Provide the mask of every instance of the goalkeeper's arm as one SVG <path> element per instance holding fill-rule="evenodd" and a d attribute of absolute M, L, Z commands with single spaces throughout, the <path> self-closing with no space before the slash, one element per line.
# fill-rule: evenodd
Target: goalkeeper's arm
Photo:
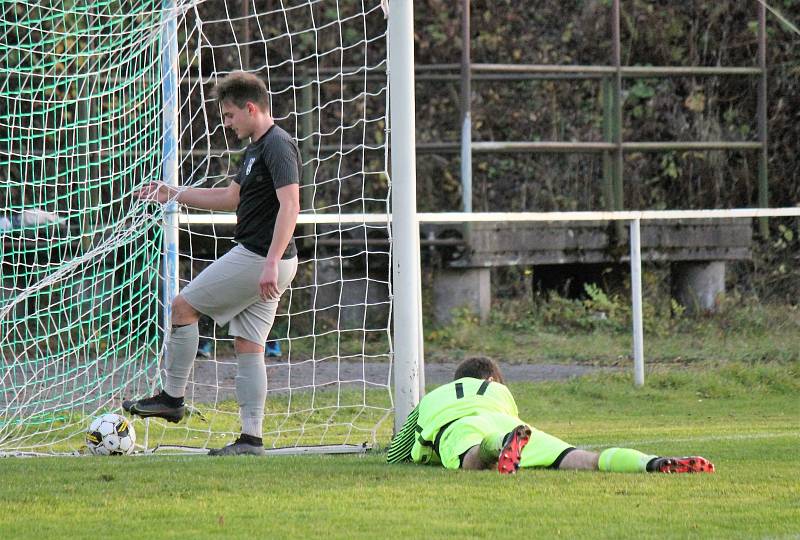
<path fill-rule="evenodd" d="M 416 435 L 416 429 L 419 412 L 417 405 L 408 416 L 402 428 L 393 438 L 390 444 L 387 457 L 387 463 L 398 463 L 411 460 L 411 454 Z"/>

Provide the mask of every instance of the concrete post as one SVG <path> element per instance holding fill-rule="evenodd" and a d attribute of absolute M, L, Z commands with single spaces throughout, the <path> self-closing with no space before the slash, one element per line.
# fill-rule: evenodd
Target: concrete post
<path fill-rule="evenodd" d="M 716 312 L 718 299 L 725 291 L 725 262 L 719 261 L 694 261 L 690 262 L 678 262 L 671 264 L 673 296 L 680 304 L 686 307 L 688 313 L 695 314 L 705 312 Z"/>
<path fill-rule="evenodd" d="M 444 269 L 436 270 L 434 276 L 434 316 L 437 324 L 446 324 L 452 320 L 452 310 L 459 308 L 467 308 L 473 313 L 479 316 L 482 323 L 486 322 L 490 313 L 491 297 L 491 270 L 487 268 L 467 268 L 465 269 Z"/>

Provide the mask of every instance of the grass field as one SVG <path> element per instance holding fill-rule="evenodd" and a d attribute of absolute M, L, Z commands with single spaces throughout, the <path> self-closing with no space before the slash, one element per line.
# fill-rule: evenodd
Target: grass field
<path fill-rule="evenodd" d="M 5 459 L 0 462 L 0 538 L 202 538 L 303 537 L 350 538 L 489 538 L 493 537 L 634 538 L 800 538 L 800 492 L 798 448 L 800 441 L 800 370 L 795 363 L 758 365 L 740 363 L 654 369 L 648 375 L 648 386 L 635 391 L 627 375 L 604 373 L 563 382 L 511 384 L 523 417 L 542 429 L 587 449 L 619 444 L 661 454 L 701 454 L 716 462 L 716 475 L 655 475 L 525 470 L 510 478 L 491 472 L 450 471 L 413 465 L 387 466 L 380 451 L 368 456 L 314 456 L 259 458 L 158 457 Z"/>
<path fill-rule="evenodd" d="M 599 310 L 589 309 L 579 301 L 562 299 L 546 304 L 537 310 L 526 300 L 504 300 L 493 303 L 490 319 L 486 324 L 480 324 L 474 315 L 461 312 L 450 325 L 442 328 L 427 324 L 425 346 L 426 361 L 451 360 L 476 354 L 483 354 L 509 362 L 583 363 L 597 365 L 618 365 L 630 362 L 631 346 L 631 325 L 627 298 L 615 297 L 614 309 Z M 798 306 L 785 304 L 773 305 L 730 298 L 717 313 L 694 317 L 672 317 L 668 312 L 656 315 L 652 306 L 645 316 L 645 356 L 648 363 L 678 362 L 683 363 L 776 361 L 784 363 L 799 362 L 800 310 Z"/>

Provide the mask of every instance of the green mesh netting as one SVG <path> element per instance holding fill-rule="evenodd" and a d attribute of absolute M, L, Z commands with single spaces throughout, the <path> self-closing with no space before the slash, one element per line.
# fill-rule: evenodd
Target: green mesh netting
<path fill-rule="evenodd" d="M 57 444 L 72 437 L 86 416 L 110 406 L 123 389 L 135 387 L 159 356 L 159 298 L 153 291 L 158 282 L 161 231 L 158 214 L 146 215 L 142 206 L 132 203 L 131 191 L 146 178 L 159 179 L 161 125 L 160 88 L 159 2 L 135 2 L 121 6 L 119 2 L 3 2 L 0 30 L 5 41 L 0 66 L 0 256 L 2 263 L 0 310 L 0 449 L 32 449 Z"/>

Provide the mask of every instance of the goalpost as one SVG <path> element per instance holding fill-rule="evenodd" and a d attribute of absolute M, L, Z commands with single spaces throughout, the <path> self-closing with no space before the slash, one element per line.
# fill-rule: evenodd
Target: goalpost
<path fill-rule="evenodd" d="M 232 216 L 140 202 L 133 193 L 148 181 L 165 181 L 180 186 L 226 186 L 240 165 L 244 145 L 226 136 L 211 91 L 218 80 L 234 70 L 248 70 L 266 81 L 276 122 L 298 139 L 302 157 L 301 214 L 296 236 L 301 253 L 297 277 L 282 299 L 270 337 L 283 349 L 280 357 L 266 358 L 269 389 L 264 434 L 266 447 L 362 449 L 391 434 L 391 412 L 405 416 L 419 397 L 419 253 L 415 207 L 412 1 L 393 0 L 388 21 L 386 1 L 280 0 L 273 2 L 206 2 L 202 0 L 23 0 L 7 8 L 0 21 L 7 45 L 0 71 L 0 260 L 0 455 L 80 453 L 89 419 L 102 412 L 119 411 L 122 399 L 151 394 L 161 383 L 160 369 L 169 318 L 169 302 L 181 287 L 231 247 Z M 234 391 L 236 364 L 230 337 L 209 321 L 201 320 L 202 355 L 195 362 L 187 391 L 189 418 L 177 426 L 157 420 L 135 421 L 140 449 L 219 447 L 240 429 Z M 393 295 L 393 276 L 416 295 Z M 393 190 L 388 169 L 390 136 Z M 418 324 L 399 324 L 411 315 Z M 389 107 L 389 76 L 393 92 Z"/>

